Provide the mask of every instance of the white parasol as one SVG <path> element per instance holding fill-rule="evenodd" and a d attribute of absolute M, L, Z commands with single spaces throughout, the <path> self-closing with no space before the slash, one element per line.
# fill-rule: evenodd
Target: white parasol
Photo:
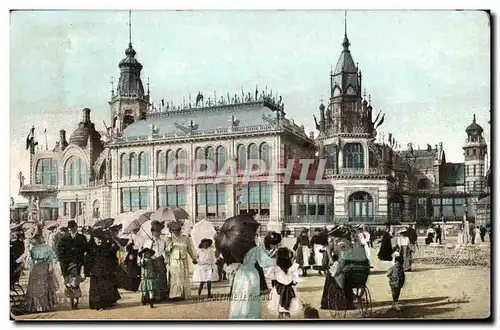
<path fill-rule="evenodd" d="M 191 237 L 196 248 L 198 247 L 202 239 L 207 238 L 211 239 L 213 240 L 216 233 L 216 231 L 212 223 L 204 219 L 194 224 L 192 231 L 191 229 Z"/>

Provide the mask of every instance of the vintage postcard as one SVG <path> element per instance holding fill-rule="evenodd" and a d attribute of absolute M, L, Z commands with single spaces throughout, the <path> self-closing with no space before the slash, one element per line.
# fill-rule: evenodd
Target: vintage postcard
<path fill-rule="evenodd" d="M 10 312 L 12 320 L 208 320 L 487 319 L 491 316 L 491 14 L 487 11 L 370 11 L 354 10 L 280 11 L 126 10 L 104 11 L 15 11 L 10 12 L 10 174 Z"/>

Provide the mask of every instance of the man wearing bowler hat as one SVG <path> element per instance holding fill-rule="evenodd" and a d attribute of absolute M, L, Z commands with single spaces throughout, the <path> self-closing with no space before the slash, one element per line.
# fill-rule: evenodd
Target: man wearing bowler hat
<path fill-rule="evenodd" d="M 87 248 L 87 240 L 83 234 L 78 233 L 78 228 L 77 224 L 73 219 L 68 222 L 69 235 L 62 237 L 57 247 L 60 265 L 62 274 L 65 279 L 68 275 L 68 269 L 70 262 L 76 264 L 77 268 L 78 274 L 81 274 L 81 270 L 84 263 L 84 259 Z"/>

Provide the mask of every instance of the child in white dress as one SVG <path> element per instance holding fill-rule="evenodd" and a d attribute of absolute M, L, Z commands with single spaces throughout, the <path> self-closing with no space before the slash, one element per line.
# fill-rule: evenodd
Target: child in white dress
<path fill-rule="evenodd" d="M 271 292 L 271 297 L 267 308 L 272 312 L 278 314 L 280 319 L 289 319 L 294 314 L 298 313 L 300 310 L 300 302 L 298 298 L 297 285 L 299 281 L 299 265 L 292 261 L 292 252 L 286 247 L 278 248 L 276 263 L 274 266 L 267 269 L 267 277 L 276 281 L 276 283 Z"/>
<path fill-rule="evenodd" d="M 193 274 L 193 282 L 199 282 L 198 296 L 200 296 L 203 289 L 204 284 L 207 283 L 208 299 L 212 298 L 211 289 L 212 283 L 212 279 L 214 275 L 214 269 L 216 261 L 215 255 L 215 251 L 210 248 L 212 244 L 212 240 L 208 238 L 202 239 L 198 248 L 197 255 L 197 263 L 195 266 Z"/>

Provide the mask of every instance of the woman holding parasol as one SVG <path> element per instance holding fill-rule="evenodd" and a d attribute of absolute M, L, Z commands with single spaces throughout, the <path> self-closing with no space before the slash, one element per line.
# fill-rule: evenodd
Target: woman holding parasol
<path fill-rule="evenodd" d="M 260 285 L 260 277 L 255 265 L 257 262 L 262 268 L 273 267 L 273 261 L 262 247 L 258 247 L 255 241 L 257 231 L 259 224 L 251 215 L 239 215 L 226 220 L 216 237 L 216 247 L 221 253 L 225 261 L 228 265 L 233 264 L 239 264 L 235 272 L 231 290 L 232 294 L 230 309 L 230 319 L 261 319 Z"/>
<path fill-rule="evenodd" d="M 173 221 L 168 224 L 169 229 L 173 236 L 167 238 L 165 242 L 166 248 L 165 250 L 168 255 L 168 259 L 170 279 L 170 287 L 169 298 L 173 300 L 184 300 L 190 297 L 190 285 L 188 259 L 188 254 L 191 258 L 193 263 L 196 264 L 196 253 L 191 239 L 181 233 L 183 223 L 180 221 Z"/>

